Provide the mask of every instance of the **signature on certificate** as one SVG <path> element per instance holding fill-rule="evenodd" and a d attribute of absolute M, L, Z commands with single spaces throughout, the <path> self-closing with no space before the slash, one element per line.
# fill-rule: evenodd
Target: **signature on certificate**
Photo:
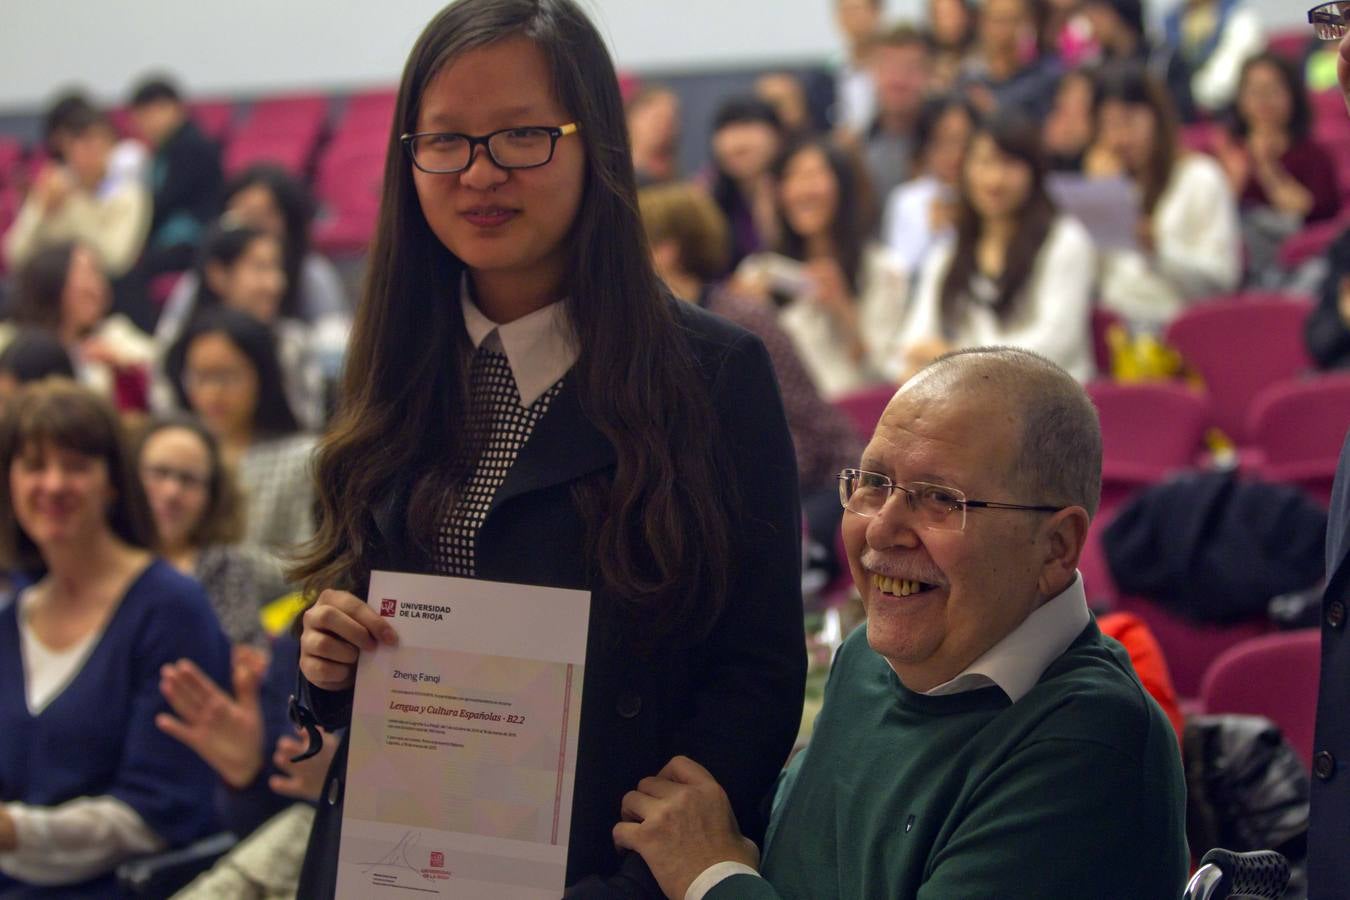
<path fill-rule="evenodd" d="M 410 831 L 405 833 L 389 852 L 379 860 L 374 862 L 361 864 L 363 873 L 368 874 L 378 868 L 407 869 L 425 880 L 431 880 L 423 871 L 412 864 L 408 858 L 408 852 L 418 847 L 419 831 Z"/>

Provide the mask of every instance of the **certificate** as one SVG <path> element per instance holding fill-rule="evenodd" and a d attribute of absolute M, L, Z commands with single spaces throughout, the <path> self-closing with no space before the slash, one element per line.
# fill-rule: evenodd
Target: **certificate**
<path fill-rule="evenodd" d="M 397 631 L 400 646 L 361 654 L 357 669 L 338 869 L 337 898 L 439 896 L 477 900 L 558 900 L 564 889 L 590 600 L 587 592 L 375 571 L 368 600 Z"/>

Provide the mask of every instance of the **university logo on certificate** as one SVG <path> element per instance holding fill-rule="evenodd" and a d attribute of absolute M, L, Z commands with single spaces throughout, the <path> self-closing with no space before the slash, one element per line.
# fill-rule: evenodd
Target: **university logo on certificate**
<path fill-rule="evenodd" d="M 368 600 L 398 631 L 400 646 L 362 655 L 357 669 L 338 870 L 338 900 L 428 895 L 470 900 L 558 900 L 564 888 L 590 599 L 586 592 L 440 577 L 374 572 Z"/>

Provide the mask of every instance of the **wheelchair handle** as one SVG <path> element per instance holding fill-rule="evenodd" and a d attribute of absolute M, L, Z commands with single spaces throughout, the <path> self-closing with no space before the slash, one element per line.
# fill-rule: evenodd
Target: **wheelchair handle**
<path fill-rule="evenodd" d="M 1290 868 L 1287 860 L 1278 852 L 1267 850 L 1238 853 L 1215 847 L 1205 854 L 1200 867 L 1187 885 L 1185 900 L 1224 900 L 1232 895 L 1278 900 L 1283 894 L 1290 879 Z"/>

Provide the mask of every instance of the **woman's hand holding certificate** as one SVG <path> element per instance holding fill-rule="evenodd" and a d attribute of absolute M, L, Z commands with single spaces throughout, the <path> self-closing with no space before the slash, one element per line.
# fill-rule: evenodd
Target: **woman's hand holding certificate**
<path fill-rule="evenodd" d="M 314 687 L 329 691 L 338 691 L 352 688 L 355 682 L 357 662 L 362 651 L 371 652 L 381 645 L 396 646 L 398 642 L 396 630 L 361 599 L 350 593 L 336 590 L 324 590 L 303 618 L 304 630 L 301 640 L 300 670 Z"/>

